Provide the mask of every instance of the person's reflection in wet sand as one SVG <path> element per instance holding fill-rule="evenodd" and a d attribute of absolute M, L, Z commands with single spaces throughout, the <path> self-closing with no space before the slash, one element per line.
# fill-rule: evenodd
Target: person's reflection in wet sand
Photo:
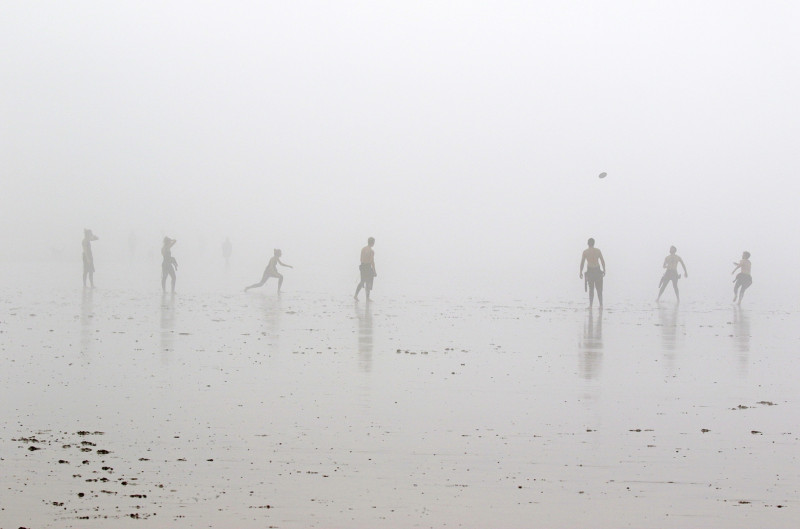
<path fill-rule="evenodd" d="M 751 333 L 749 317 L 747 310 L 741 309 L 738 305 L 734 307 L 733 316 L 733 336 L 738 354 L 741 374 L 746 376 L 748 369 Z"/>
<path fill-rule="evenodd" d="M 168 362 L 174 347 L 175 312 L 174 307 L 175 297 L 174 293 L 163 293 L 161 298 L 160 317 L 161 343 L 162 361 Z"/>
<path fill-rule="evenodd" d="M 581 377 L 587 380 L 593 380 L 598 377 L 602 363 L 603 344 L 602 333 L 602 328 L 603 310 L 601 309 L 595 314 L 591 311 L 587 311 L 586 318 L 583 327 L 583 335 L 581 343 L 580 372 Z"/>
<path fill-rule="evenodd" d="M 261 293 L 262 303 L 262 308 L 264 315 L 264 320 L 265 328 L 262 332 L 264 337 L 268 340 L 268 345 L 271 350 L 278 352 L 280 351 L 281 319 L 282 310 L 281 307 L 281 297 L 270 296 Z"/>
<path fill-rule="evenodd" d="M 674 373 L 675 353 L 678 337 L 677 328 L 678 330 L 678 304 L 671 307 L 667 307 L 659 305 L 658 309 L 659 325 L 661 329 L 665 363 L 669 373 Z"/>
<path fill-rule="evenodd" d="M 354 304 L 355 308 L 356 316 L 358 320 L 358 341 L 359 363 L 360 369 L 367 373 L 371 372 L 372 368 L 373 340 L 373 323 L 371 311 L 371 304 L 369 299 L 362 310 L 358 304 Z"/>
<path fill-rule="evenodd" d="M 677 340 L 677 329 L 678 305 L 675 305 L 671 307 L 658 306 L 659 325 L 661 326 L 663 346 L 665 350 L 675 351 Z"/>
<path fill-rule="evenodd" d="M 94 289 L 83 289 L 81 301 L 81 314 L 80 318 L 81 326 L 81 352 L 85 359 L 90 359 L 93 347 L 92 347 L 94 331 L 94 327 L 92 323 L 94 317 L 93 310 L 93 299 Z"/>

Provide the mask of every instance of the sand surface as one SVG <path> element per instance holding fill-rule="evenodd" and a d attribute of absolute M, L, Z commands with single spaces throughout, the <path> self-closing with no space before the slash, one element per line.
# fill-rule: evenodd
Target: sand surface
<path fill-rule="evenodd" d="M 378 527 L 796 527 L 800 481 L 800 387 L 798 380 L 799 313 L 696 303 L 620 304 L 587 312 L 582 303 L 388 298 L 356 303 L 349 296 L 288 291 L 278 298 L 271 288 L 247 293 L 179 293 L 173 296 L 145 290 L 21 289 L 8 286 L 0 298 L 0 528 L 103 527 L 373 528 Z"/>

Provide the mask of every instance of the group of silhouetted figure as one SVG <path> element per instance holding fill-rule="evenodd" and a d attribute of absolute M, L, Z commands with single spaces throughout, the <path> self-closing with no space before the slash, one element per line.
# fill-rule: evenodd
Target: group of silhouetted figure
<path fill-rule="evenodd" d="M 584 282 L 584 287 L 589 295 L 589 308 L 593 306 L 596 291 L 600 308 L 603 306 L 603 279 L 606 273 L 606 266 L 601 250 L 595 247 L 595 240 L 591 237 L 587 242 L 588 246 L 582 253 L 579 276 Z M 373 281 L 377 274 L 375 265 L 374 238 L 369 236 L 366 247 L 361 248 L 359 270 L 360 279 L 353 298 L 358 300 L 359 293 L 364 288 L 366 295 L 366 301 L 370 301 L 370 293 L 373 288 Z M 678 272 L 678 265 L 682 267 L 684 276 L 688 278 L 688 271 L 682 258 L 678 256 L 676 247 L 672 245 L 662 265 L 665 271 L 658 284 L 659 292 L 655 301 L 659 301 L 665 290 L 671 281 L 678 303 L 681 299 L 677 283 L 681 276 Z M 740 305 L 746 291 L 752 284 L 750 253 L 745 250 L 740 261 L 734 263 L 735 267 L 732 273 L 739 271 L 734 280 L 734 301 Z M 171 292 L 175 292 L 175 287 L 178 264 L 170 251 L 177 241 L 168 237 L 164 237 L 161 252 L 163 258 L 161 279 L 162 291 L 166 292 L 167 277 L 171 278 Z M 90 287 L 94 288 L 93 276 L 95 271 L 91 243 L 99 238 L 89 229 L 85 229 L 82 243 L 83 273 L 83 285 L 87 288 L 87 279 Z M 280 294 L 284 278 L 277 268 L 280 265 L 289 268 L 293 267 L 281 261 L 282 253 L 281 249 L 274 249 L 273 256 L 269 261 L 259 282 L 245 287 L 244 291 L 263 286 L 271 278 L 277 278 L 277 290 Z M 227 238 L 223 244 L 223 253 L 227 268 L 232 251 L 231 241 Z"/>
<path fill-rule="evenodd" d="M 377 276 L 373 248 L 375 241 L 374 237 L 369 237 L 367 244 L 361 251 L 359 268 L 360 280 L 357 286 L 354 298 L 357 299 L 361 289 L 365 289 L 367 301 L 370 301 L 370 293 L 373 287 L 373 279 Z M 172 248 L 178 240 L 164 236 L 161 250 L 162 258 L 162 272 L 161 279 L 162 291 L 166 292 L 167 277 L 171 279 L 171 292 L 175 292 L 178 264 L 176 259 L 172 255 Z M 95 270 L 91 243 L 99 238 L 93 234 L 92 229 L 84 229 L 84 237 L 82 243 L 83 275 L 83 287 L 95 288 L 93 277 Z M 274 249 L 273 256 L 269 261 L 263 273 L 260 281 L 244 288 L 245 293 L 251 289 L 263 286 L 271 278 L 278 279 L 277 290 L 280 294 L 284 278 L 277 268 L 278 264 L 288 268 L 294 268 L 280 260 L 283 252 L 279 249 Z M 232 245 L 228 237 L 223 244 L 223 255 L 225 259 L 227 269 L 232 251 Z"/>
<path fill-rule="evenodd" d="M 588 248 L 584 250 L 581 261 L 579 277 L 584 280 L 585 290 L 589 291 L 589 308 L 593 305 L 596 290 L 600 308 L 603 306 L 603 279 L 606 273 L 606 265 L 601 251 L 595 247 L 595 240 L 591 238 L 587 240 Z M 671 281 L 678 301 L 681 301 L 677 281 L 682 277 L 678 272 L 678 264 L 683 268 L 684 276 L 688 278 L 688 271 L 682 258 L 676 254 L 677 250 L 675 246 L 671 246 L 668 255 L 664 258 L 663 267 L 665 271 L 659 282 L 659 291 L 656 301 L 658 302 Z M 750 253 L 744 250 L 741 260 L 733 263 L 735 267 L 732 274 L 739 270 L 734 280 L 734 301 L 740 305 L 746 291 L 752 284 Z M 584 264 L 586 264 L 586 269 L 584 272 Z"/>

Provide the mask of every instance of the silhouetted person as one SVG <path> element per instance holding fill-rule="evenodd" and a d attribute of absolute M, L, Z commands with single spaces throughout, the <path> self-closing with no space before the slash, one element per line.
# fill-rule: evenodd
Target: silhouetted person
<path fill-rule="evenodd" d="M 82 254 L 83 264 L 83 286 L 87 287 L 87 276 L 92 289 L 94 288 L 93 275 L 95 270 L 91 245 L 92 241 L 98 240 L 98 237 L 94 235 L 90 229 L 84 229 L 84 237 L 82 241 L 82 246 L 83 250 Z"/>
<path fill-rule="evenodd" d="M 673 283 L 673 286 L 678 302 L 680 301 L 679 291 L 677 283 L 681 276 L 677 271 L 678 263 L 683 267 L 684 276 L 688 278 L 688 273 L 684 262 L 676 253 L 676 246 L 671 246 L 669 255 L 665 257 L 663 266 L 666 270 L 660 281 L 659 286 L 660 290 L 656 301 L 658 301 L 665 290 L 670 281 Z"/>
<path fill-rule="evenodd" d="M 360 281 L 355 292 L 354 299 L 358 300 L 358 295 L 362 288 L 366 288 L 366 300 L 370 302 L 370 293 L 373 287 L 373 281 L 377 274 L 375 266 L 373 245 L 376 243 L 374 237 L 369 237 L 367 246 L 363 247 L 361 251 L 359 268 L 360 274 Z"/>
<path fill-rule="evenodd" d="M 584 263 L 586 263 L 585 282 L 585 290 L 588 286 L 589 296 L 589 307 L 591 308 L 593 304 L 595 288 L 597 291 L 599 305 L 603 307 L 603 281 L 606 266 L 601 251 L 594 247 L 595 240 L 591 237 L 587 242 L 588 248 L 583 251 L 580 267 L 580 272 L 579 277 L 584 280 Z"/>
<path fill-rule="evenodd" d="M 171 292 L 175 292 L 176 274 L 178 263 L 171 253 L 171 249 L 177 241 L 168 237 L 164 237 L 161 252 L 163 257 L 162 266 L 162 277 L 161 281 L 162 285 L 162 291 L 166 292 L 166 280 L 168 276 L 171 278 Z"/>
<path fill-rule="evenodd" d="M 222 249 L 224 260 L 225 258 L 226 270 L 229 266 L 229 260 L 232 254 L 232 244 L 229 238 L 227 236 L 222 246 Z"/>
<path fill-rule="evenodd" d="M 286 264 L 281 261 L 282 251 L 279 249 L 275 249 L 273 255 L 264 271 L 260 282 L 256 283 L 245 288 L 245 292 L 249 289 L 263 286 L 270 277 L 278 278 L 277 290 L 280 294 L 284 276 L 277 271 L 277 265 L 279 264 L 288 268 L 292 268 L 292 266 Z"/>
<path fill-rule="evenodd" d="M 738 303 L 740 306 L 746 289 L 752 284 L 750 254 L 749 252 L 744 251 L 741 259 L 738 263 L 734 262 L 735 267 L 732 274 L 739 270 L 741 272 L 735 277 L 734 284 L 734 297 L 733 301 L 736 302 L 738 297 Z"/>

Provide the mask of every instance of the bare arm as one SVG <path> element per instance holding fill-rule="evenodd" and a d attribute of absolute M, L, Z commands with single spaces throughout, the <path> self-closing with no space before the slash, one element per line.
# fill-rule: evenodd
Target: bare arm
<path fill-rule="evenodd" d="M 606 270 L 606 265 L 601 251 L 599 255 L 599 260 L 602 265 L 602 272 L 605 276 Z"/>
<path fill-rule="evenodd" d="M 731 274 L 732 275 L 741 267 L 741 263 L 735 263 L 737 262 L 733 263 L 736 265 Z"/>
<path fill-rule="evenodd" d="M 294 268 L 292 266 L 284 263 L 279 259 L 276 261 L 283 266 L 290 268 Z"/>
<path fill-rule="evenodd" d="M 582 258 L 580 264 L 579 272 L 579 276 L 582 280 L 583 276 L 583 272 L 584 264 L 586 261 L 586 257 L 585 252 L 582 256 Z"/>
<path fill-rule="evenodd" d="M 684 271 L 684 276 L 688 278 L 688 272 L 686 267 L 685 264 L 681 258 L 679 258 L 679 261 Z"/>

